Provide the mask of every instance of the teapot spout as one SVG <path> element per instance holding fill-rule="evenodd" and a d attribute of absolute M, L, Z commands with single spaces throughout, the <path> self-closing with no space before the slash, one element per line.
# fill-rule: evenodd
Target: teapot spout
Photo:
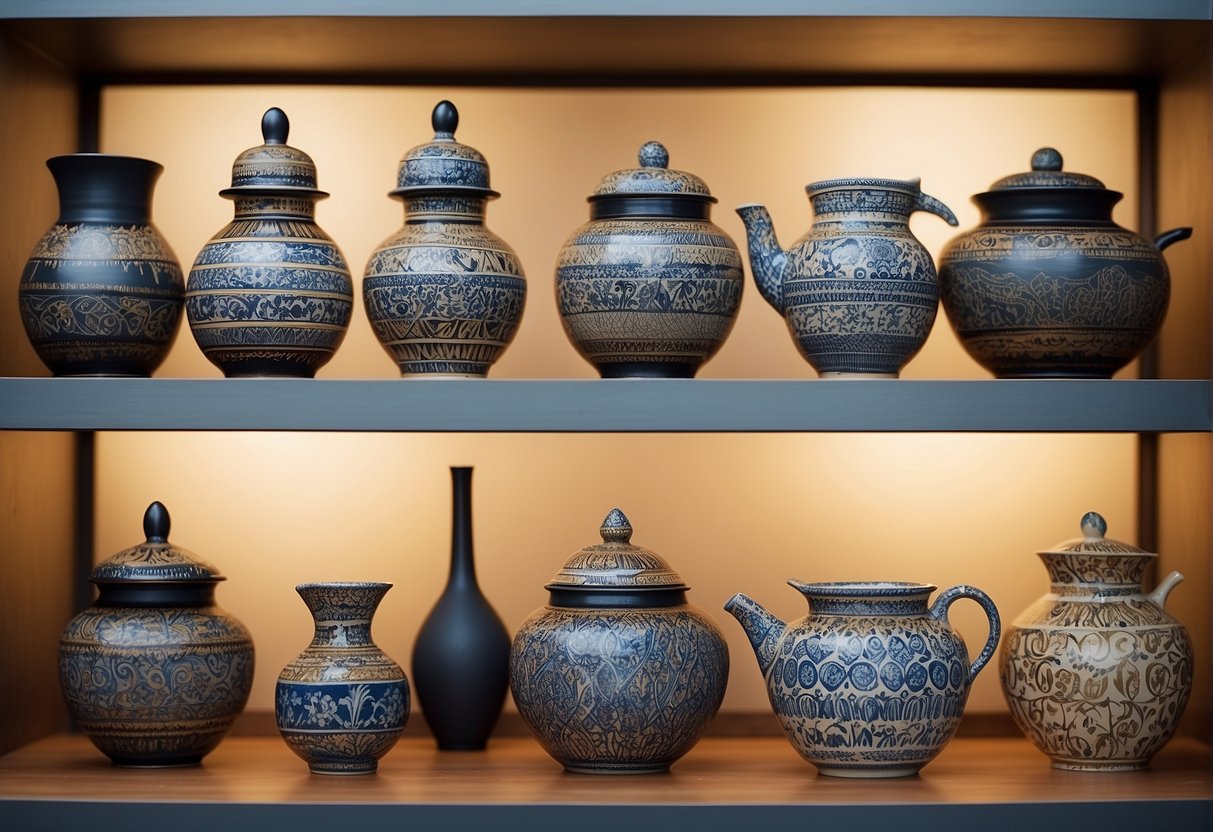
<path fill-rule="evenodd" d="M 724 609 L 735 617 L 744 629 L 754 650 L 762 675 L 766 676 L 775 659 L 777 648 L 788 627 L 785 623 L 749 597 L 740 593 L 733 596 L 726 604 Z"/>
<path fill-rule="evenodd" d="M 1161 251 L 1173 243 L 1188 239 L 1191 237 L 1193 229 L 1189 227 L 1179 227 L 1163 233 L 1154 240 L 1154 245 Z"/>
<path fill-rule="evenodd" d="M 735 209 L 746 229 L 748 254 L 755 282 L 763 298 L 782 315 L 785 311 L 782 288 L 782 277 L 787 258 L 785 253 L 778 243 L 769 213 L 763 205 L 747 204 Z"/>

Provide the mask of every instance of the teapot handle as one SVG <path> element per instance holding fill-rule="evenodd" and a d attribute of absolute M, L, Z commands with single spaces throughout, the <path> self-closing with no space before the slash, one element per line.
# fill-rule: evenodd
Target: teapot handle
<path fill-rule="evenodd" d="M 940 593 L 928 612 L 932 617 L 947 621 L 948 609 L 952 603 L 961 598 L 968 598 L 979 604 L 987 616 L 989 624 L 989 634 L 986 644 L 969 669 L 968 680 L 970 684 L 991 658 L 997 646 L 1001 633 L 1000 617 L 996 607 L 988 595 L 976 588 L 966 585 L 956 585 Z"/>
<path fill-rule="evenodd" d="M 924 193 L 920 192 L 916 198 L 914 206 L 915 210 L 920 210 L 929 212 L 943 219 L 951 226 L 958 226 L 958 221 L 953 212 L 940 200 Z"/>
<path fill-rule="evenodd" d="M 1172 244 L 1184 240 L 1188 239 L 1192 236 L 1193 229 L 1189 227 L 1180 227 L 1162 233 L 1154 239 L 1154 244 L 1160 251 Z"/>

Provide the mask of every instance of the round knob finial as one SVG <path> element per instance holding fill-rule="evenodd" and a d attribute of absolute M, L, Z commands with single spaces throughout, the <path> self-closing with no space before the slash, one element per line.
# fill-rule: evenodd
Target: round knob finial
<path fill-rule="evenodd" d="M 1098 513 L 1093 511 L 1089 511 L 1081 518 L 1081 531 L 1085 538 L 1089 540 L 1102 540 L 1107 530 L 1107 524 L 1105 519 Z"/>
<path fill-rule="evenodd" d="M 615 542 L 629 543 L 633 529 L 626 515 L 618 508 L 613 508 L 603 521 L 600 532 L 604 543 Z"/>
<path fill-rule="evenodd" d="M 453 138 L 459 122 L 459 116 L 458 111 L 454 104 L 447 100 L 442 100 L 435 107 L 432 114 L 432 126 L 435 131 L 435 138 Z"/>
<path fill-rule="evenodd" d="M 170 516 L 165 506 L 160 501 L 155 501 L 150 504 L 145 513 L 143 521 L 143 528 L 148 543 L 162 543 L 167 542 L 171 524 Z"/>
<path fill-rule="evenodd" d="M 649 168 L 667 168 L 669 161 L 669 155 L 664 145 L 657 141 L 648 141 L 640 148 L 639 155 L 639 161 L 642 167 Z"/>
<path fill-rule="evenodd" d="M 264 143 L 271 145 L 279 145 L 286 144 L 289 133 L 290 122 L 284 111 L 276 107 L 272 107 L 265 112 L 262 119 L 261 126 Z"/>
<path fill-rule="evenodd" d="M 1063 166 L 1063 156 L 1054 148 L 1046 147 L 1038 150 L 1033 154 L 1031 162 L 1031 169 L 1034 171 L 1061 171 Z"/>

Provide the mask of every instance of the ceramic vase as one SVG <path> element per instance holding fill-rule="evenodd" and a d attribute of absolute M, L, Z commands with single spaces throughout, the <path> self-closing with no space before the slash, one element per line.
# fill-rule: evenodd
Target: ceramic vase
<path fill-rule="evenodd" d="M 460 119 L 452 103 L 442 100 L 433 111 L 434 140 L 409 150 L 400 163 L 396 189 L 389 195 L 404 202 L 405 225 L 381 243 L 367 262 L 363 284 L 364 306 L 377 337 L 405 377 L 484 377 L 514 337 L 525 306 L 526 286 L 522 267 L 513 249 L 485 226 L 486 202 L 500 195 L 489 187 L 489 170 L 483 154 L 453 138 Z"/>
<path fill-rule="evenodd" d="M 950 242 L 941 256 L 940 275 L 943 304 L 952 327 L 968 354 L 999 378 L 1107 378 L 1141 353 L 1161 327 L 1169 301 L 1171 279 L 1160 249 L 1192 235 L 1190 227 L 1170 230 L 1152 242 L 1112 222 L 1112 208 L 1124 196 L 1091 176 L 1063 171 L 1062 154 L 1045 147 L 1033 155 L 1031 172 L 1008 176 L 972 199 L 983 211 L 982 225 Z"/>
<path fill-rule="evenodd" d="M 548 585 L 550 604 L 534 612 L 517 630 L 510 653 L 510 687 L 522 719 L 546 751 L 570 772 L 593 774 L 640 774 L 666 771 L 698 742 L 716 713 L 723 697 L 728 675 L 728 651 L 722 635 L 708 616 L 685 600 L 688 587 L 660 555 L 630 542 L 633 527 L 617 508 L 608 515 L 601 528 L 602 543 L 577 551 Z"/>
<path fill-rule="evenodd" d="M 24 268 L 19 287 L 19 307 L 26 334 L 39 357 L 55 376 L 148 376 L 165 359 L 180 323 L 185 284 L 176 257 L 150 219 L 153 187 L 163 169 L 158 163 L 143 159 L 100 154 L 72 154 L 47 160 L 59 193 L 59 219 L 39 241 Z"/>
<path fill-rule="evenodd" d="M 282 110 L 273 107 L 262 116 L 263 144 L 240 153 L 233 166 L 231 186 L 219 194 L 235 202 L 235 218 L 212 238 L 199 253 L 189 274 L 186 308 L 191 330 L 203 354 L 228 377 L 275 376 L 310 378 L 331 359 L 344 337 L 352 315 L 353 291 L 349 269 L 336 243 L 315 223 L 315 202 L 329 195 L 317 189 L 316 165 L 307 154 L 287 144 L 290 123 Z"/>
<path fill-rule="evenodd" d="M 59 672 L 62 691 L 75 724 L 93 743 L 119 766 L 156 767 L 197 764 L 218 745 L 246 704 L 253 680 L 254 650 L 250 634 L 238 620 L 214 605 L 215 584 L 223 580 L 214 566 L 168 541 L 170 518 L 162 503 L 154 502 L 144 515 L 145 542 L 116 554 L 95 567 L 89 579 L 99 589 L 96 602 L 71 620 L 61 635 L 59 649 Z"/>
<path fill-rule="evenodd" d="M 561 250 L 556 267 L 556 290 L 560 314 L 569 340 L 604 378 L 635 377 L 689 378 L 721 348 L 735 321 L 744 284 L 741 257 L 731 238 L 710 220 L 710 206 L 717 201 L 703 181 L 693 174 L 668 168 L 669 154 L 660 142 L 648 142 L 639 149 L 640 168 L 617 171 L 607 176 L 590 198 L 591 220 L 572 233 Z"/>
<path fill-rule="evenodd" d="M 934 586 L 895 582 L 830 583 L 808 584 L 793 580 L 788 583 L 806 597 L 812 614 L 787 624 L 744 595 L 735 595 L 724 607 L 741 623 L 755 651 L 773 709 L 794 749 L 824 775 L 857 778 L 886 778 L 913 775 L 937 756 L 957 730 L 973 680 L 992 656 L 999 640 L 1000 618 L 991 598 L 976 588 L 960 585 L 943 591 L 928 605 Z M 989 637 L 976 659 L 970 662 L 965 643 L 948 621 L 949 606 L 961 597 L 977 601 L 989 620 Z"/>
<path fill-rule="evenodd" d="M 1038 553 L 1049 571 L 1050 590 L 1009 625 L 1000 653 L 1000 673 L 1003 690 L 1016 724 L 1051 761 L 1054 768 L 1083 771 L 1125 771 L 1145 768 L 1176 730 L 1192 689 L 1194 651 L 1186 628 L 1163 608 L 1170 592 L 1184 577 L 1173 571 L 1150 594 L 1142 590 L 1143 571 L 1158 556 L 1105 537 L 1107 527 L 1105 519 L 1092 511 L 1082 518 L 1082 537 Z"/>
<path fill-rule="evenodd" d="M 338 775 L 371 774 L 377 770 L 379 759 L 393 747 L 402 733 L 409 715 L 410 689 L 403 670 L 376 645 L 371 636 L 371 620 L 378 605 L 392 584 L 371 582 L 304 583 L 295 588 L 308 607 L 315 621 L 315 634 L 309 646 L 280 673 L 276 687 L 275 708 L 278 729 L 289 747 L 307 763 L 312 773 Z"/>
<path fill-rule="evenodd" d="M 822 377 L 896 377 L 924 344 L 935 322 L 939 299 L 938 279 L 932 258 L 908 227 L 911 213 L 927 210 L 956 226 L 957 220 L 945 204 L 921 191 L 919 180 L 867 179 L 824 180 L 805 187 L 816 217 L 810 231 L 786 251 L 779 247 L 767 209 L 755 204 L 737 208 L 746 228 L 751 269 L 761 294 L 784 318 L 799 351 Z"/>
<path fill-rule="evenodd" d="M 471 499 L 472 467 L 452 467 L 452 536 L 449 577 L 445 589 L 423 623 L 414 646 L 412 677 L 421 710 L 440 750 L 483 750 L 501 714 L 508 685 L 510 635 L 481 591 L 476 578 L 473 550 Z"/>

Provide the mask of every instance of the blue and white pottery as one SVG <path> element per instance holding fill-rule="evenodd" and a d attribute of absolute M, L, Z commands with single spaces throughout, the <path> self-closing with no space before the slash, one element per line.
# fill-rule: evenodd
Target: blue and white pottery
<path fill-rule="evenodd" d="M 163 504 L 154 501 L 144 515 L 145 542 L 114 555 L 95 567 L 89 579 L 99 590 L 96 602 L 71 620 L 60 637 L 59 672 L 62 691 L 75 724 L 103 752 L 120 766 L 158 767 L 196 764 L 218 745 L 246 704 L 253 680 L 255 648 L 244 625 L 214 604 L 215 585 L 224 579 L 212 565 L 168 541 L 171 520 Z"/>
<path fill-rule="evenodd" d="M 330 360 L 346 334 L 353 310 L 353 289 L 349 269 L 339 248 L 315 222 L 315 202 L 329 195 L 317 189 L 316 168 L 310 156 L 287 144 L 290 123 L 282 110 L 272 107 L 262 118 L 263 144 L 239 154 L 232 170 L 232 186 L 219 194 L 235 202 L 235 218 L 203 247 L 190 270 L 185 307 L 193 334 L 204 355 L 229 377 L 256 376 L 311 377 Z"/>
<path fill-rule="evenodd" d="M 459 119 L 455 106 L 443 100 L 433 110 L 434 140 L 409 150 L 400 162 L 397 188 L 389 195 L 404 202 L 405 220 L 403 227 L 380 244 L 367 262 L 363 284 L 364 306 L 377 337 L 405 377 L 483 377 L 513 339 L 525 308 L 526 286 L 523 270 L 515 251 L 485 226 L 486 202 L 500 195 L 489 187 L 489 170 L 483 154 L 453 138 Z"/>
<path fill-rule="evenodd" d="M 303 583 L 295 588 L 315 618 L 315 635 L 309 646 L 280 673 L 276 687 L 275 708 L 278 729 L 289 747 L 308 764 L 311 773 L 339 775 L 371 774 L 377 770 L 379 759 L 393 747 L 403 731 L 409 715 L 410 691 L 404 671 L 376 645 L 371 636 L 371 619 L 391 583 L 370 582 Z"/>
<path fill-rule="evenodd" d="M 148 376 L 165 359 L 179 326 L 184 299 L 184 279 L 175 255 L 150 219 L 153 186 L 164 168 L 146 159 L 100 154 L 74 154 L 46 160 L 59 192 L 60 212 L 57 221 L 39 241 L 23 269 L 18 295 L 23 326 L 36 353 L 55 376 Z"/>
<path fill-rule="evenodd" d="M 914 211 L 929 211 L 955 226 L 958 220 L 942 202 L 921 192 L 919 180 L 867 179 L 824 180 L 805 187 L 816 217 L 810 231 L 786 251 L 779 247 L 768 211 L 760 205 L 745 205 L 736 209 L 746 227 L 751 268 L 760 293 L 785 319 L 799 351 L 822 377 L 896 377 L 924 344 L 934 324 L 939 302 L 939 288 L 933 259 L 909 229 L 908 220 Z"/>
<path fill-rule="evenodd" d="M 662 772 L 688 752 L 703 735 L 722 702 L 728 675 L 728 652 L 722 633 L 702 611 L 686 602 L 687 585 L 658 554 L 630 543 L 632 527 L 622 512 L 614 508 L 601 526 L 602 543 L 577 551 L 547 586 L 551 601 L 524 621 L 514 638 L 510 658 L 510 684 L 520 715 L 544 749 L 570 772 L 593 774 L 636 774 Z"/>
<path fill-rule="evenodd" d="M 787 624 L 743 594 L 735 595 L 724 607 L 741 623 L 753 646 L 775 712 L 791 745 L 823 775 L 859 778 L 884 778 L 912 775 L 937 756 L 958 728 L 973 679 L 991 658 L 999 640 L 1000 618 L 991 598 L 974 587 L 959 585 L 943 591 L 927 606 L 935 586 L 895 582 L 827 583 L 808 584 L 793 580 L 788 582 L 808 600 L 812 614 Z M 948 622 L 949 605 L 963 597 L 978 602 L 989 620 L 989 636 L 977 659 L 970 663 L 964 641 Z"/>
<path fill-rule="evenodd" d="M 972 199 L 983 211 L 982 225 L 950 242 L 940 258 L 940 279 L 943 304 L 952 327 L 966 350 L 977 362 L 1000 378 L 1107 378 L 1140 354 L 1159 331 L 1169 303 L 1170 275 L 1160 250 L 1191 235 L 1191 228 L 1178 228 L 1161 234 L 1153 243 L 1111 221 L 1112 208 L 1123 196 L 1089 175 L 1062 171 L 1063 159 L 1054 148 L 1042 148 L 1032 156 L 1031 171 L 1006 177 Z"/>
<path fill-rule="evenodd" d="M 591 220 L 568 237 L 556 265 L 556 293 L 565 331 L 576 348 L 605 378 L 632 377 L 690 378 L 722 346 L 735 321 L 744 285 L 741 256 L 729 236 L 710 221 L 710 206 L 717 201 L 699 176 L 668 168 L 669 155 L 661 143 L 652 141 L 640 147 L 639 167 L 609 174 L 590 198 Z"/>

